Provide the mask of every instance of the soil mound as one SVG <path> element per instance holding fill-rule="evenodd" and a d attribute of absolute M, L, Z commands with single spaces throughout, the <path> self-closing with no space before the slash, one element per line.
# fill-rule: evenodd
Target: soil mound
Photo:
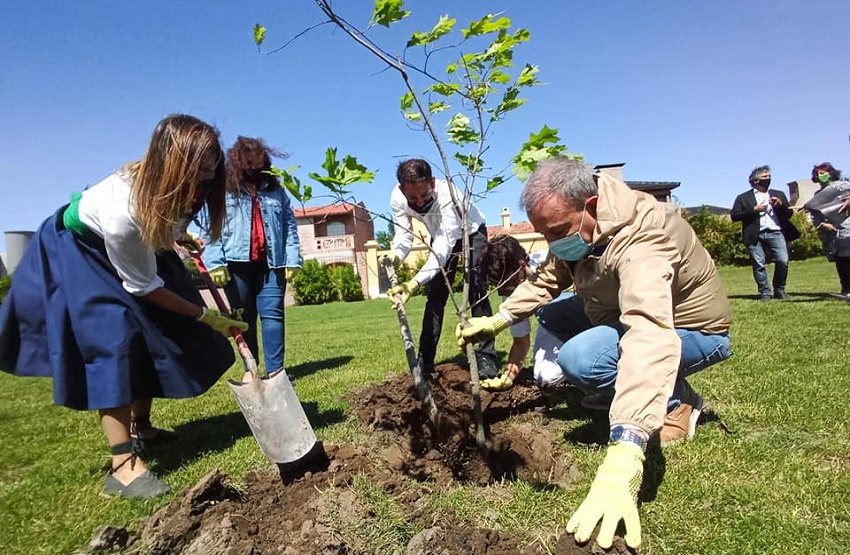
<path fill-rule="evenodd" d="M 519 477 L 551 487 L 572 483 L 579 474 L 567 453 L 557 451 L 554 432 L 541 425 L 536 411 L 545 407 L 548 401 L 535 386 L 520 383 L 508 392 L 493 394 L 482 391 L 482 406 L 487 424 L 490 449 L 483 455 L 476 442 L 468 371 L 456 365 L 442 365 L 427 380 L 440 412 L 440 426 L 433 426 L 414 394 L 413 381 L 408 374 L 393 376 L 384 383 L 353 393 L 350 399 L 354 415 L 373 430 L 364 446 L 319 445 L 311 457 L 300 464 L 281 468 L 279 473 L 250 472 L 238 486 L 227 476 L 215 470 L 149 518 L 142 521 L 133 540 L 122 552 L 134 555 L 290 555 L 307 554 L 340 555 L 397 553 L 406 555 L 505 554 L 541 555 L 554 552 L 564 554 L 606 553 L 591 543 L 580 547 L 566 534 L 548 546 L 536 541 L 528 545 L 494 530 L 464 527 L 450 514 L 434 514 L 429 508 L 429 497 L 459 483 L 489 484 L 498 491 L 498 481 Z M 395 514 L 379 514 L 369 496 L 393 499 Z M 628 553 L 624 545 L 618 541 L 609 553 Z"/>

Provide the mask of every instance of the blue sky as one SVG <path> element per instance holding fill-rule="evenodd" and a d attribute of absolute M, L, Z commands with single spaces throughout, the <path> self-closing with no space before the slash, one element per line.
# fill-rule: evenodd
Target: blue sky
<path fill-rule="evenodd" d="M 252 26 L 258 22 L 269 28 L 263 49 L 268 51 L 325 18 L 312 0 L 224 0 L 77 1 L 30 0 L 7 3 L 0 24 L 0 189 L 0 230 L 32 230 L 75 191 L 100 180 L 125 162 L 142 156 L 156 121 L 169 113 L 188 112 L 218 126 L 226 148 L 239 135 L 258 136 L 291 155 L 279 166 L 299 165 L 303 181 L 307 171 L 318 170 L 328 145 L 355 156 L 379 175 L 374 183 L 357 185 L 353 192 L 370 210 L 386 213 L 397 161 L 414 155 L 436 160 L 436 150 L 422 133 L 411 129 L 399 114 L 398 99 L 405 90 L 397 75 L 331 25 L 318 27 L 275 54 L 260 54 L 252 41 Z M 538 64 L 543 85 L 528 91 L 528 103 L 494 128 L 486 161 L 502 168 L 526 138 L 544 124 L 558 128 L 562 142 L 594 164 L 625 162 L 625 179 L 681 181 L 674 194 L 682 205 L 713 204 L 727 207 L 747 186 L 746 177 L 753 166 L 770 163 L 776 185 L 807 176 L 815 163 L 828 160 L 850 172 L 850 73 L 847 62 L 850 3 L 845 0 L 677 0 L 523 0 L 419 0 L 406 3 L 413 16 L 397 29 L 376 29 L 370 36 L 389 51 L 400 51 L 412 30 L 428 30 L 442 13 L 450 13 L 463 25 L 485 14 L 501 12 L 531 32 L 531 41 L 516 51 L 515 62 Z M 479 202 L 490 223 L 498 223 L 502 206 L 511 208 L 515 221 L 526 219 L 516 206 L 520 184 L 514 179 Z M 365 26 L 371 14 L 371 1 L 336 1 L 338 11 L 353 23 Z"/>

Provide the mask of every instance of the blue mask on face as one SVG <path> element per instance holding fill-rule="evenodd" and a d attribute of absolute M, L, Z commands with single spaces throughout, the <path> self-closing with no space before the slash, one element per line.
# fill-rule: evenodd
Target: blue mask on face
<path fill-rule="evenodd" d="M 566 237 L 556 240 L 549 244 L 550 251 L 559 259 L 570 262 L 576 262 L 586 257 L 592 251 L 592 245 L 588 243 L 581 237 L 580 232 L 583 226 L 583 222 L 585 211 L 583 210 L 579 228 L 576 232 Z"/>

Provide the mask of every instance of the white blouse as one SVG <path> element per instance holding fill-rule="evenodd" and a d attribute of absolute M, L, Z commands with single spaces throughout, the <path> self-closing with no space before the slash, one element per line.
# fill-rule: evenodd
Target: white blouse
<path fill-rule="evenodd" d="M 164 282 L 157 274 L 155 251 L 144 242 L 130 200 L 131 189 L 130 178 L 127 174 L 116 173 L 83 191 L 79 204 L 79 217 L 81 222 L 104 240 L 107 256 L 121 279 L 124 289 L 135 296 L 143 296 L 163 286 Z"/>

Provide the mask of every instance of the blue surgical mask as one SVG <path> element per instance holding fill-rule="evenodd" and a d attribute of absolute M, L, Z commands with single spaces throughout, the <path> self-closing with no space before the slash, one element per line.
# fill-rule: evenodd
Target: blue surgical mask
<path fill-rule="evenodd" d="M 550 251 L 559 259 L 570 262 L 576 262 L 586 257 L 592 251 L 592 245 L 584 240 L 580 234 L 583 224 L 586 207 L 583 210 L 579 228 L 576 232 L 566 237 L 554 241 L 549 244 Z"/>

